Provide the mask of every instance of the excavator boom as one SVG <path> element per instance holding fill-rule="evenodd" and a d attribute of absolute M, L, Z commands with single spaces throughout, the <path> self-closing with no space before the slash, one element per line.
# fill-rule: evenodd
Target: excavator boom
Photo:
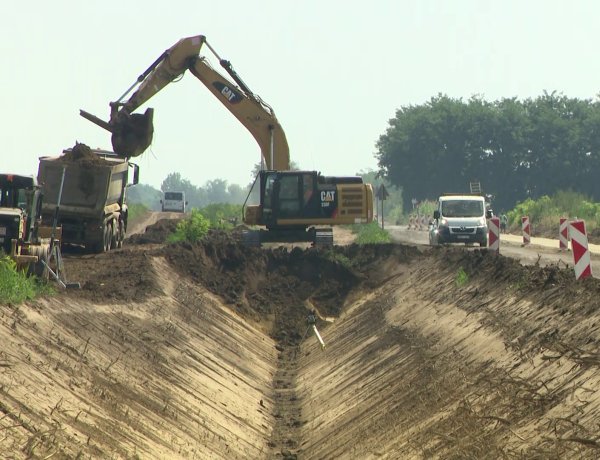
<path fill-rule="evenodd" d="M 252 92 L 233 69 L 229 62 L 220 58 L 203 35 L 199 35 L 182 39 L 162 54 L 116 102 L 111 102 L 111 120 L 107 123 L 82 110 L 81 115 L 112 133 L 112 142 L 115 153 L 127 157 L 137 156 L 143 153 L 152 142 L 153 128 L 153 109 L 147 109 L 144 114 L 138 114 L 133 112 L 170 83 L 179 78 L 188 70 L 206 86 L 215 96 L 252 134 L 259 146 L 267 169 L 289 170 L 289 149 L 285 134 L 274 113 L 273 109 L 258 96 Z M 200 55 L 203 44 L 214 54 L 233 81 L 214 70 L 205 57 Z M 122 100 L 137 86 L 136 90 L 126 101 Z"/>

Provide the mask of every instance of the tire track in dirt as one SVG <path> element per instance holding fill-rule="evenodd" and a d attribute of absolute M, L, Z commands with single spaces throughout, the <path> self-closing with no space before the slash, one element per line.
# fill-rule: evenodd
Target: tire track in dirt
<path fill-rule="evenodd" d="M 583 298 L 571 302 L 568 314 L 555 310 L 569 298 L 567 289 L 553 269 L 528 270 L 509 260 L 496 258 L 484 252 L 474 253 L 458 250 L 439 250 L 411 264 L 398 263 L 396 276 L 363 298 L 347 303 L 342 316 L 322 332 L 328 347 L 323 354 L 313 338 L 303 345 L 299 369 L 299 396 L 303 405 L 303 427 L 300 441 L 302 458 L 598 458 L 594 422 L 600 412 L 600 362 L 597 358 L 598 316 L 588 305 L 599 285 L 593 280 L 588 284 L 597 286 Z M 469 275 L 469 282 L 463 286 L 456 285 L 456 272 L 461 265 Z M 562 292 L 546 287 L 542 292 L 532 286 L 545 280 L 561 285 Z"/>

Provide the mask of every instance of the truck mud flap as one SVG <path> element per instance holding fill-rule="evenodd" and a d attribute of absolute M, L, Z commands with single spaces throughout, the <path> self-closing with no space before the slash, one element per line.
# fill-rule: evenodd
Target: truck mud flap
<path fill-rule="evenodd" d="M 330 229 L 317 229 L 315 232 L 314 247 L 319 248 L 328 248 L 333 247 L 333 231 Z"/>
<path fill-rule="evenodd" d="M 243 245 L 249 247 L 260 247 L 261 245 L 260 231 L 256 230 L 243 230 L 241 240 Z"/>

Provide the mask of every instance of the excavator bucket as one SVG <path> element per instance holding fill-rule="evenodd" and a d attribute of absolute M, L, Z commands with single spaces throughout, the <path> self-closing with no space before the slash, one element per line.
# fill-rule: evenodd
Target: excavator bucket
<path fill-rule="evenodd" d="M 153 133 L 153 108 L 148 108 L 144 114 L 132 114 L 122 118 L 115 122 L 111 123 L 111 131 L 112 133 L 111 140 L 114 152 L 123 157 L 133 157 L 141 155 L 152 143 Z"/>

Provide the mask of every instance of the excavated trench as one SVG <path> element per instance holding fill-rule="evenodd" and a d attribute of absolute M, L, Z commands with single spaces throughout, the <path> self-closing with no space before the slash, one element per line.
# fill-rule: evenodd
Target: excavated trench
<path fill-rule="evenodd" d="M 0 356 L 0 450 L 18 458 L 203 458 L 597 458 L 600 452 L 597 421 L 600 417 L 600 299 L 600 284 L 594 278 L 575 284 L 570 272 L 554 267 L 521 267 L 516 261 L 477 250 L 438 248 L 423 251 L 402 245 L 346 246 L 324 252 L 300 248 L 264 250 L 241 247 L 227 235 L 216 232 L 200 245 L 163 245 L 152 239 L 111 254 L 65 258 L 69 271 L 83 288 L 22 306 L 1 306 L 0 333 L 6 345 Z M 312 310 L 326 347 L 322 349 L 307 321 Z"/>

